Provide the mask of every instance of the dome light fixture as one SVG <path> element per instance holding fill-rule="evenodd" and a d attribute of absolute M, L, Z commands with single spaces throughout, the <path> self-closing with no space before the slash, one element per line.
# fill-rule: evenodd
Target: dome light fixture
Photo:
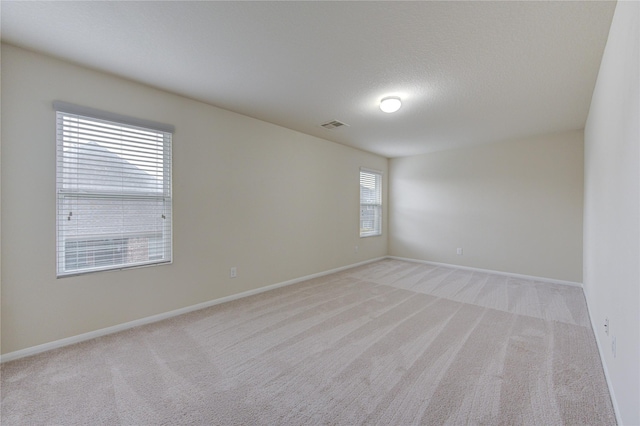
<path fill-rule="evenodd" d="M 387 113 L 391 113 L 395 112 L 399 110 L 401 106 L 401 99 L 396 96 L 387 97 L 383 98 L 380 102 L 380 108 L 383 112 Z"/>

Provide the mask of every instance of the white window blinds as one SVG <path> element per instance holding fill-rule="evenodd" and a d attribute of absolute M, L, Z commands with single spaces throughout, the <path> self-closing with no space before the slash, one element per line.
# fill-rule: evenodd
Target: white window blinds
<path fill-rule="evenodd" d="M 382 173 L 377 171 L 362 169 L 360 171 L 360 236 L 365 237 L 382 235 Z"/>
<path fill-rule="evenodd" d="M 173 130 L 171 126 L 125 117 L 55 101 L 57 121 L 57 275 L 62 276 L 94 271 L 172 262 L 172 242 L 171 147 Z"/>

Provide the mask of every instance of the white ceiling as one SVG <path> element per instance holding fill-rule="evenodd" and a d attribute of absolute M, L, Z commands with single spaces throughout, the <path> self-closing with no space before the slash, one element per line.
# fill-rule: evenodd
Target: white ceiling
<path fill-rule="evenodd" d="M 125 2 L 17 2 L 4 0 L 1 4 L 2 40 L 186 96 L 282 126 L 389 157 L 405 156 L 470 145 L 584 127 L 615 3 L 582 1 L 568 2 Z M 386 95 L 400 95 L 404 101 L 400 112 L 387 115 L 378 109 L 379 100 Z M 328 131 L 319 125 L 334 118 L 350 125 Z"/>

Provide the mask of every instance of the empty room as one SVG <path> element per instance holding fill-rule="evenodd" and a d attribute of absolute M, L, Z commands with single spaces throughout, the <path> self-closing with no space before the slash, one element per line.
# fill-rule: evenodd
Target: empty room
<path fill-rule="evenodd" d="M 4 425 L 640 425 L 640 1 L 249 2 L 187 1 L 22 2 L 1 1 L 0 288 L 0 422 Z"/>

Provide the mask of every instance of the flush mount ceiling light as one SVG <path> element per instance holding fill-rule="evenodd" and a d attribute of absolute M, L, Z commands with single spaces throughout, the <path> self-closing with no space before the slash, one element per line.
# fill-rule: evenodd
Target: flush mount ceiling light
<path fill-rule="evenodd" d="M 391 97 L 386 97 L 381 100 L 380 104 L 380 108 L 383 112 L 387 113 L 391 113 L 395 112 L 399 110 L 401 106 L 401 98 L 393 96 Z"/>

